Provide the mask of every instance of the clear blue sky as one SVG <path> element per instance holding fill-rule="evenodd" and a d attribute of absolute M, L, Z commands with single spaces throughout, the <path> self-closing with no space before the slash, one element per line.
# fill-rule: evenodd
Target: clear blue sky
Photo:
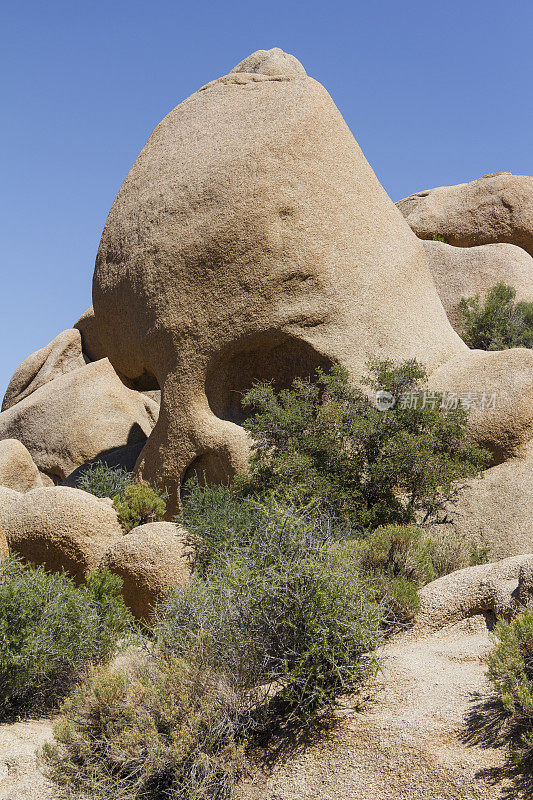
<path fill-rule="evenodd" d="M 2 200 L 1 225 L 0 390 L 2 394 L 13 371 L 27 355 L 49 342 L 58 332 L 70 326 L 91 302 L 91 277 L 100 235 L 118 187 L 156 124 L 178 103 L 202 85 L 227 71 L 255 49 L 278 46 L 300 58 L 309 73 L 327 87 L 385 188 L 394 200 L 424 188 L 466 181 L 497 170 L 533 175 L 533 3 L 529 0 L 449 0 L 290 2 L 235 2 L 104 0 L 18 2 L 3 3 L 0 17 Z"/>

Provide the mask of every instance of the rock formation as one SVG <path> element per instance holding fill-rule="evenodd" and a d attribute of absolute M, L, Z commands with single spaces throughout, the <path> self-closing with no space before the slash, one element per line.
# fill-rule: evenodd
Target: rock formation
<path fill-rule="evenodd" d="M 423 242 L 431 272 L 440 298 L 454 330 L 460 334 L 462 329 L 462 318 L 459 307 L 461 298 L 479 296 L 483 300 L 488 291 L 500 281 L 515 288 L 517 301 L 533 301 L 533 258 L 522 248 L 509 244 L 491 244 L 465 248 L 456 247 L 437 241 L 425 240 Z"/>
<path fill-rule="evenodd" d="M 87 311 L 82 314 L 73 327 L 79 331 L 81 335 L 81 344 L 84 355 L 87 361 L 96 361 L 106 357 L 105 351 L 100 341 L 99 335 L 95 318 L 93 307 L 91 306 Z"/>
<path fill-rule="evenodd" d="M 2 412 L 7 410 L 27 397 L 39 388 L 52 381 L 62 375 L 85 366 L 86 362 L 82 354 L 81 339 L 79 331 L 72 329 L 62 332 L 51 342 L 45 347 L 30 355 L 16 370 L 8 386 L 2 405 Z"/>
<path fill-rule="evenodd" d="M 398 202 L 398 207 L 416 234 L 423 239 L 431 239 L 440 235 L 451 245 L 467 247 L 492 243 L 507 243 L 520 246 L 533 256 L 533 177 L 502 172 L 489 174 L 469 183 L 440 187 L 416 193 Z"/>
<path fill-rule="evenodd" d="M 10 548 L 28 561 L 42 565 L 52 571 L 64 569 L 76 578 L 80 580 L 99 565 L 104 555 L 114 541 L 122 537 L 123 532 L 111 503 L 105 502 L 83 491 L 66 487 L 43 487 L 13 497 L 0 508 L 0 523 L 5 531 Z"/>
<path fill-rule="evenodd" d="M 106 358 L 63 374 L 42 385 L 22 400 L 0 414 L 0 439 L 16 439 L 24 444 L 40 471 L 60 483 L 80 465 L 110 450 L 144 441 L 151 431 L 157 418 L 159 409 L 154 401 L 124 386 Z"/>
<path fill-rule="evenodd" d="M 185 530 L 178 525 L 168 522 L 157 522 L 139 526 L 113 544 L 104 557 L 101 565 L 108 568 L 122 578 L 124 600 L 136 617 L 145 620 L 149 619 L 155 605 L 162 600 L 170 589 L 184 585 L 190 578 L 190 564 L 187 556 L 188 550 L 184 538 Z"/>
<path fill-rule="evenodd" d="M 0 486 L 6 487 L 19 492 L 25 492 L 42 486 L 43 482 L 37 467 L 28 451 L 21 442 L 15 439 L 0 440 Z"/>
<path fill-rule="evenodd" d="M 179 105 L 158 125 L 125 180 L 108 217 L 98 253 L 93 286 L 94 308 L 102 344 L 116 370 L 127 384 L 138 389 L 163 389 L 160 418 L 138 462 L 139 475 L 149 480 L 160 479 L 170 488 L 174 506 L 180 480 L 205 471 L 209 479 L 226 479 L 246 464 L 248 444 L 241 426 L 240 398 L 255 379 L 271 380 L 278 385 L 289 385 L 295 376 L 311 376 L 317 367 L 340 361 L 356 379 L 370 357 L 419 358 L 432 370 L 467 349 L 448 323 L 430 275 L 423 248 L 380 185 L 327 92 L 292 58 L 278 50 L 255 53 L 229 74 L 209 84 Z"/>

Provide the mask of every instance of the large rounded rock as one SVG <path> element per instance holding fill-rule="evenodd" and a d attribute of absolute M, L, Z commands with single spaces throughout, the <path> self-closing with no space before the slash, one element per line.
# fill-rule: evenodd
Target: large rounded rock
<path fill-rule="evenodd" d="M 82 314 L 73 327 L 80 332 L 83 353 L 89 361 L 96 361 L 105 358 L 106 354 L 100 340 L 93 307 L 91 306 L 87 311 Z"/>
<path fill-rule="evenodd" d="M 159 480 L 170 489 L 170 509 L 175 506 L 181 479 L 204 470 L 210 479 L 224 480 L 246 466 L 249 444 L 242 427 L 241 395 L 259 378 L 281 387 L 334 361 L 343 364 L 356 379 L 365 371 L 369 357 L 419 358 L 432 370 L 466 349 L 448 322 L 429 271 L 423 247 L 379 183 L 328 93 L 294 58 L 277 50 L 254 53 L 229 74 L 207 85 L 179 105 L 157 126 L 119 191 L 108 218 L 98 252 L 93 285 L 93 303 L 102 344 L 115 369 L 128 384 L 142 390 L 162 388 L 160 418 L 136 467 L 147 481 Z"/>
<path fill-rule="evenodd" d="M 460 335 L 463 323 L 460 307 L 461 297 L 471 297 L 479 295 L 482 300 L 489 290 L 499 282 L 503 282 L 515 288 L 517 301 L 533 301 L 533 258 L 521 248 L 510 244 L 491 244 L 465 248 L 456 247 L 441 242 L 428 240 L 423 242 L 429 264 L 439 295 L 452 326 Z"/>
<path fill-rule="evenodd" d="M 107 360 L 103 359 L 55 378 L 0 415 L 0 439 L 15 438 L 22 442 L 29 451 L 38 469 L 58 482 L 63 481 L 76 467 L 110 450 L 144 441 L 151 431 L 157 418 L 159 408 L 155 402 L 141 394 L 125 387 Z"/>
<path fill-rule="evenodd" d="M 27 561 L 42 565 L 52 571 L 64 569 L 80 581 L 100 563 L 105 553 L 115 541 L 122 538 L 123 532 L 112 506 L 85 492 L 67 487 L 44 487 L 19 495 L 10 505 L 0 521 L 6 533 L 10 548 Z"/>
<path fill-rule="evenodd" d="M 151 616 L 154 606 L 164 598 L 167 592 L 173 588 L 185 585 L 190 577 L 189 549 L 185 541 L 185 530 L 178 525 L 168 522 L 157 522 L 143 525 L 136 528 L 112 545 L 101 563 L 122 578 L 123 582 L 123 595 L 126 603 L 138 618 L 147 619 Z"/>
<path fill-rule="evenodd" d="M 85 366 L 85 360 L 82 353 L 80 332 L 76 330 L 71 329 L 62 332 L 45 347 L 30 355 L 18 368 L 11 379 L 2 403 L 3 412 L 30 395 L 35 391 L 59 376 Z"/>
<path fill-rule="evenodd" d="M 423 239 L 432 239 L 437 236 L 443 236 L 449 244 L 464 247 L 494 243 L 507 243 L 520 246 L 533 256 L 533 177 L 501 172 L 486 175 L 477 180 L 453 186 L 440 187 L 414 194 L 398 202 L 398 207 L 416 234 Z"/>
<path fill-rule="evenodd" d="M 446 510 L 447 523 L 434 525 L 435 536 L 442 530 L 457 531 L 479 547 L 489 546 L 490 558 L 503 558 L 533 552 L 533 448 L 525 457 L 513 459 L 484 471 L 481 477 L 464 482 L 455 502 L 449 504 Z"/>
<path fill-rule="evenodd" d="M 445 402 L 452 404 L 460 402 L 469 412 L 469 429 L 477 443 L 491 451 L 494 465 L 517 456 L 524 456 L 533 437 L 533 351 L 525 348 L 514 348 L 509 350 L 489 352 L 479 350 L 469 351 L 448 362 L 429 377 L 428 389 L 445 393 Z"/>
<path fill-rule="evenodd" d="M 8 487 L 18 492 L 25 492 L 43 485 L 39 471 L 26 447 L 19 441 L 15 439 L 0 440 L 0 486 Z"/>

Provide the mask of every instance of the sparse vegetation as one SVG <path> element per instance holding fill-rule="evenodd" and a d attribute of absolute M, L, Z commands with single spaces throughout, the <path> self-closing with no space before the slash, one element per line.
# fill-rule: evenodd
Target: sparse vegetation
<path fill-rule="evenodd" d="M 507 713 L 518 731 L 520 743 L 515 752 L 517 761 L 522 761 L 533 755 L 533 609 L 527 609 L 510 622 L 500 619 L 493 632 L 495 646 L 488 657 L 488 675 Z"/>
<path fill-rule="evenodd" d="M 492 351 L 501 350 L 517 347 L 533 348 L 533 302 L 515 302 L 516 290 L 512 287 L 500 282 L 489 290 L 483 303 L 481 303 L 479 296 L 461 299 L 460 307 L 463 318 L 463 339 L 471 348 Z"/>
<path fill-rule="evenodd" d="M 166 505 L 164 494 L 146 484 L 136 483 L 134 484 L 126 485 L 121 493 L 116 495 L 113 500 L 113 506 L 117 512 L 118 520 L 127 533 L 134 528 L 147 523 L 161 521 L 166 511 Z"/>
<path fill-rule="evenodd" d="M 179 520 L 187 527 L 194 548 L 193 577 L 188 586 L 174 590 L 156 612 L 145 662 L 121 674 L 100 667 L 67 701 L 56 729 L 57 744 L 44 749 L 47 771 L 68 797 L 143 799 L 234 798 L 235 784 L 245 768 L 244 754 L 275 713 L 304 725 L 335 704 L 340 695 L 354 691 L 377 670 L 376 648 L 391 631 L 412 619 L 418 605 L 417 588 L 469 557 L 457 542 L 448 556 L 413 522 L 435 516 L 458 478 L 477 473 L 486 455 L 467 440 L 465 411 L 441 409 L 438 395 L 419 408 L 401 404 L 403 394 L 422 392 L 425 372 L 415 361 L 396 366 L 389 361 L 373 364 L 366 386 L 390 392 L 395 405 L 380 412 L 338 367 L 313 382 L 299 380 L 277 396 L 269 385 L 256 385 L 244 400 L 253 412 L 245 424 L 255 440 L 250 476 L 229 487 L 188 484 Z M 125 530 L 164 513 L 162 496 L 145 486 L 126 486 L 114 503 Z"/>
<path fill-rule="evenodd" d="M 110 467 L 103 462 L 99 462 L 87 468 L 78 478 L 76 482 L 77 488 L 92 494 L 98 497 L 108 497 L 112 499 L 116 496 L 122 496 L 127 486 L 134 484 L 134 478 L 132 473 L 128 472 L 125 468 L 118 466 L 114 467 Z"/>
<path fill-rule="evenodd" d="M 53 706 L 68 693 L 83 674 L 89 663 L 106 660 L 111 656 L 119 639 L 129 628 L 131 617 L 120 596 L 121 582 L 119 578 L 106 571 L 92 573 L 84 584 L 78 587 L 65 573 L 50 574 L 42 568 L 24 565 L 14 556 L 1 564 L 0 599 L 0 716 L 29 711 L 39 711 Z"/>

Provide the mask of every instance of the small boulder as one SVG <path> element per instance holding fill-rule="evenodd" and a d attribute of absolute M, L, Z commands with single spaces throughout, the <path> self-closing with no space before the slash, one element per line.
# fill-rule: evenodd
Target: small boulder
<path fill-rule="evenodd" d="M 481 476 L 464 482 L 455 501 L 447 505 L 446 512 L 447 522 L 435 525 L 433 530 L 437 536 L 444 530 L 451 532 L 455 530 L 479 547 L 488 546 L 490 550 L 489 554 L 491 558 L 503 558 L 533 552 L 533 450 L 524 457 L 512 459 L 484 471 Z"/>
<path fill-rule="evenodd" d="M 137 617 L 144 620 L 149 619 L 156 604 L 164 599 L 166 593 L 173 588 L 185 585 L 190 577 L 189 549 L 185 540 L 186 531 L 179 525 L 168 522 L 156 522 L 139 526 L 114 543 L 105 555 L 101 565 L 107 567 L 122 578 L 124 600 Z"/>
<path fill-rule="evenodd" d="M 43 485 L 39 471 L 26 447 L 19 441 L 15 439 L 0 440 L 0 485 L 14 490 L 18 492 L 25 492 Z"/>
<path fill-rule="evenodd" d="M 28 356 L 15 372 L 8 386 L 2 405 L 2 411 L 5 411 L 21 401 L 42 386 L 49 383 L 59 376 L 85 366 L 85 360 L 82 353 L 81 344 L 81 337 L 79 331 L 72 329 L 62 332 L 46 346 Z"/>
<path fill-rule="evenodd" d="M 492 243 L 507 243 L 520 246 L 533 256 L 533 177 L 501 172 L 488 174 L 477 180 L 457 185 L 440 187 L 420 192 L 399 201 L 397 205 L 416 235 L 423 239 L 431 239 L 442 235 L 451 246 L 468 247 Z"/>
<path fill-rule="evenodd" d="M 80 581 L 101 562 L 103 556 L 115 541 L 122 538 L 123 532 L 114 510 L 110 505 L 83 491 L 66 487 L 43 487 L 19 495 L 10 503 L 1 520 L 10 548 L 29 562 L 39 564 L 52 571 L 63 569 Z"/>
<path fill-rule="evenodd" d="M 437 241 L 424 241 L 423 243 L 436 287 L 450 322 L 456 331 L 461 335 L 463 323 L 460 307 L 461 297 L 472 297 L 478 295 L 483 299 L 489 290 L 499 282 L 503 282 L 515 288 L 517 301 L 533 301 L 533 258 L 523 249 L 511 244 L 490 244 L 466 248 L 457 247 Z"/>
<path fill-rule="evenodd" d="M 38 388 L 32 394 L 0 414 L 0 439 L 15 438 L 22 442 L 28 450 L 39 470 L 57 482 L 61 482 L 79 466 L 104 453 L 117 448 L 145 441 L 155 425 L 159 411 L 158 404 L 141 394 L 124 386 L 106 358 L 69 372 Z"/>
<path fill-rule="evenodd" d="M 419 590 L 420 608 L 416 618 L 416 627 L 437 629 L 473 615 L 490 612 L 503 617 L 517 611 L 520 605 L 527 605 L 533 597 L 533 555 L 527 554 L 509 558 L 496 562 L 470 567 L 453 572 L 434 581 Z"/>
<path fill-rule="evenodd" d="M 446 394 L 446 403 L 461 402 L 469 412 L 468 428 L 476 442 L 490 451 L 495 465 L 511 458 L 525 456 L 529 444 L 533 438 L 533 351 L 525 348 L 514 348 L 503 351 L 470 350 L 449 361 L 431 375 L 428 381 L 428 390 Z"/>
<path fill-rule="evenodd" d="M 94 313 L 94 309 L 91 305 L 90 308 L 82 314 L 73 327 L 79 331 L 81 335 L 82 351 L 89 361 L 96 361 L 106 357 L 106 353 L 101 343 Z"/>

